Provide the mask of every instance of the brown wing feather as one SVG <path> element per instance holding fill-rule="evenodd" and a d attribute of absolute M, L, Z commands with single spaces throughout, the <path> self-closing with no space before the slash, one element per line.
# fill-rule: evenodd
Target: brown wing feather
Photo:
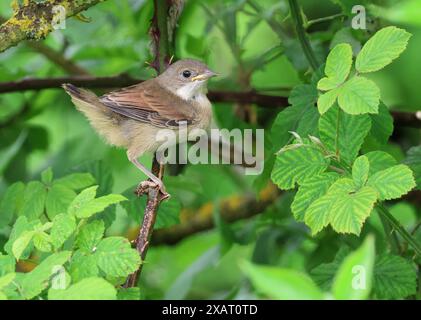
<path fill-rule="evenodd" d="M 115 91 L 100 97 L 100 101 L 112 111 L 129 118 L 159 127 L 165 128 L 178 127 L 180 123 L 185 123 L 188 125 L 194 123 L 194 119 L 188 112 L 192 110 L 185 101 L 168 91 L 159 86 L 155 81 L 147 81 L 142 83 Z"/>

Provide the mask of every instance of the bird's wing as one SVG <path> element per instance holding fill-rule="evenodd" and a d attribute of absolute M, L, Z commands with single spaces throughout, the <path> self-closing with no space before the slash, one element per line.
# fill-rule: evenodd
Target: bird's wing
<path fill-rule="evenodd" d="M 147 81 L 142 83 L 115 91 L 104 95 L 100 97 L 100 101 L 112 111 L 129 118 L 163 128 L 178 128 L 181 123 L 188 125 L 194 124 L 190 105 L 185 101 L 168 91 L 159 86 L 156 82 Z"/>

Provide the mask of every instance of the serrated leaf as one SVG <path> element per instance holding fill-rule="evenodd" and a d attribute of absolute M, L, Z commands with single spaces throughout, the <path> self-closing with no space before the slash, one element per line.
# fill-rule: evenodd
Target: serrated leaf
<path fill-rule="evenodd" d="M 17 215 L 18 212 L 23 201 L 25 186 L 22 182 L 16 182 L 9 186 L 5 192 L 0 202 L 0 229 L 9 224 L 12 220 L 13 216 Z"/>
<path fill-rule="evenodd" d="M 83 279 L 96 276 L 100 273 L 94 256 L 90 254 L 85 256 L 81 251 L 76 251 L 72 258 L 70 262 L 69 271 L 73 283 L 78 282 Z"/>
<path fill-rule="evenodd" d="M 29 245 L 34 235 L 34 231 L 25 231 L 13 242 L 12 249 L 12 253 L 16 260 L 20 259 L 22 254 L 24 251 Z"/>
<path fill-rule="evenodd" d="M 54 184 L 49 190 L 47 195 L 46 202 L 46 211 L 49 218 L 51 221 L 57 214 L 66 213 L 70 204 L 76 196 L 76 192 L 64 185 L 60 184 Z"/>
<path fill-rule="evenodd" d="M 94 256 L 100 269 L 109 276 L 116 277 L 125 277 L 137 270 L 141 262 L 138 252 L 134 249 L 132 249 L 128 240 L 122 237 L 110 237 L 104 239 L 99 243 L 95 252 Z"/>
<path fill-rule="evenodd" d="M 41 181 L 46 185 L 50 185 L 52 183 L 53 177 L 53 172 L 51 167 L 48 167 L 47 169 L 41 172 Z"/>
<path fill-rule="evenodd" d="M 347 256 L 342 263 L 335 277 L 332 287 L 332 292 L 335 299 L 342 300 L 357 300 L 366 299 L 370 293 L 372 284 L 374 260 L 375 258 L 375 246 L 374 237 L 369 236 L 365 240 L 361 247 Z"/>
<path fill-rule="evenodd" d="M 74 190 L 81 190 L 93 185 L 95 181 L 94 177 L 89 173 L 74 173 L 72 174 L 71 174 L 61 178 L 54 181 L 54 185 L 61 185 L 69 189 Z"/>
<path fill-rule="evenodd" d="M 27 216 L 28 220 L 32 220 L 36 219 L 44 212 L 44 208 L 47 191 L 45 186 L 41 182 L 37 181 L 32 181 L 27 184 L 25 189 L 24 194 L 23 204 L 19 213 L 19 215 Z"/>
<path fill-rule="evenodd" d="M 306 84 L 302 84 L 295 86 L 292 90 L 288 98 L 289 103 L 292 105 L 314 105 L 317 99 L 318 94 L 317 89 L 314 85 Z"/>
<path fill-rule="evenodd" d="M 326 170 L 329 164 L 329 160 L 325 158 L 323 154 L 313 146 L 304 145 L 293 149 L 284 151 L 277 155 L 274 167 L 271 176 L 272 181 L 280 188 L 286 190 L 294 188 L 296 183 L 300 184 L 304 183 L 306 179 L 310 178 L 319 174 Z"/>
<path fill-rule="evenodd" d="M 116 290 L 113 285 L 101 278 L 93 277 L 84 279 L 72 285 L 68 288 L 63 290 L 57 289 L 50 289 L 48 293 L 48 299 L 51 300 L 115 300 L 117 294 Z"/>
<path fill-rule="evenodd" d="M 364 186 L 367 181 L 369 173 L 369 161 L 367 157 L 365 156 L 359 156 L 354 162 L 352 169 L 352 176 L 355 184 L 357 188 L 362 188 L 360 187 Z"/>
<path fill-rule="evenodd" d="M 320 117 L 319 124 L 319 130 L 320 138 L 324 145 L 334 154 L 338 152 L 341 160 L 342 160 L 349 164 L 353 163 L 363 143 L 365 138 L 370 130 L 371 122 L 368 115 L 351 116 L 343 112 L 336 106 L 327 111 L 324 115 Z"/>
<path fill-rule="evenodd" d="M 380 299 L 400 299 L 405 298 L 416 293 L 417 285 L 417 275 L 414 266 L 408 261 L 402 257 L 389 254 L 384 254 L 376 258 L 374 269 L 374 276 L 373 291 L 376 297 Z"/>
<path fill-rule="evenodd" d="M 118 194 L 111 194 L 109 195 L 103 196 L 99 198 L 93 199 L 83 204 L 74 214 L 79 218 L 88 218 L 93 215 L 102 211 L 111 205 L 119 203 L 128 199 L 123 196 Z"/>
<path fill-rule="evenodd" d="M 0 277 L 0 290 L 4 288 L 10 284 L 12 282 L 16 275 L 14 272 L 12 272 Z"/>
<path fill-rule="evenodd" d="M 377 71 L 383 68 L 389 64 L 395 59 L 404 51 L 411 36 L 411 34 L 402 29 L 392 26 L 380 30 L 371 38 L 367 42 L 363 47 L 357 57 L 356 62 L 356 68 L 360 73 L 364 73 Z"/>
<path fill-rule="evenodd" d="M 330 90 L 336 88 L 346 80 L 350 72 L 352 64 L 352 48 L 349 44 L 343 43 L 335 46 L 330 52 L 327 58 L 326 62 L 325 71 L 326 77 L 321 79 L 318 83 L 317 89 L 325 91 Z"/>
<path fill-rule="evenodd" d="M 397 162 L 395 158 L 394 158 L 389 154 L 385 152 L 381 151 L 375 151 L 365 154 L 369 161 L 369 176 L 371 176 L 376 173 L 383 170 L 388 168 L 397 164 Z"/>
<path fill-rule="evenodd" d="M 61 247 L 64 243 L 73 233 L 76 229 L 76 222 L 74 216 L 66 213 L 62 213 L 55 216 L 53 220 L 53 223 L 50 234 L 51 238 L 51 241 L 55 248 Z"/>
<path fill-rule="evenodd" d="M 71 251 L 61 251 L 63 252 L 55 253 L 49 256 L 44 260 L 36 267 L 31 272 L 23 274 L 17 281 L 21 288 L 20 292 L 25 299 L 31 299 L 39 294 L 48 287 L 50 278 L 54 275 L 58 268 L 59 268 L 69 259 L 71 255 Z"/>
<path fill-rule="evenodd" d="M 97 220 L 83 226 L 80 230 L 77 236 L 76 241 L 76 246 L 84 253 L 88 254 L 93 253 L 96 247 L 101 240 L 104 234 L 105 228 L 103 221 Z"/>
<path fill-rule="evenodd" d="M 4 249 L 9 255 L 13 255 L 12 248 L 12 247 L 14 243 L 24 232 L 32 230 L 32 226 L 28 221 L 27 217 L 23 216 L 20 216 L 15 222 L 14 224 L 8 240 L 4 247 Z"/>
<path fill-rule="evenodd" d="M 291 209 L 294 216 L 297 221 L 303 221 L 306 211 L 312 202 L 316 200 L 325 194 L 329 188 L 339 176 L 338 174 L 334 173 L 323 173 L 313 177 L 306 180 L 305 183 L 300 186 L 298 192 L 297 192 L 291 205 Z"/>
<path fill-rule="evenodd" d="M 382 145 L 387 143 L 390 136 L 392 135 L 394 126 L 393 125 L 393 118 L 388 109 L 384 103 L 380 102 L 379 109 L 379 114 L 369 114 L 372 121 L 371 132 L 370 130 L 370 135 L 378 144 Z"/>
<path fill-rule="evenodd" d="M 36 249 L 43 252 L 50 252 L 52 249 L 51 241 L 50 237 L 47 233 L 43 232 L 35 232 L 33 236 L 33 242 Z"/>
<path fill-rule="evenodd" d="M 339 90 L 338 101 L 340 108 L 349 114 L 354 115 L 369 113 L 377 114 L 380 101 L 380 90 L 374 82 L 366 78 L 359 76 L 355 76 L 343 84 Z"/>
<path fill-rule="evenodd" d="M 118 300 L 140 300 L 140 288 L 136 287 L 132 288 L 122 288 L 118 290 L 117 297 Z"/>
<path fill-rule="evenodd" d="M 91 187 L 86 189 L 79 193 L 74 199 L 69 206 L 68 211 L 69 214 L 76 215 L 77 212 L 85 205 L 90 201 L 94 199 L 96 195 L 96 191 L 98 187 L 99 186 L 93 186 Z"/>
<path fill-rule="evenodd" d="M 379 194 L 379 200 L 387 200 L 399 198 L 403 195 L 407 193 L 415 187 L 415 181 L 411 170 L 408 166 L 404 165 L 397 165 L 378 172 L 369 178 L 367 184 L 375 189 Z"/>
<path fill-rule="evenodd" d="M 318 300 L 323 299 L 323 294 L 310 278 L 305 274 L 292 270 L 268 266 L 262 266 L 249 263 L 245 263 L 242 268 L 244 272 L 251 281 L 253 285 L 259 292 L 265 296 L 273 299 L 292 300 Z"/>
<path fill-rule="evenodd" d="M 410 167 L 413 172 L 417 187 L 417 189 L 421 190 L 421 146 L 417 146 L 409 149 L 407 153 L 407 156 L 403 163 L 407 164 Z"/>
<path fill-rule="evenodd" d="M 317 103 L 319 113 L 323 115 L 326 112 L 334 105 L 340 92 L 340 89 L 333 89 L 319 96 Z"/>
<path fill-rule="evenodd" d="M 2 255 L 0 252 L 0 276 L 4 276 L 4 275 L 15 271 L 15 260 L 12 256 L 8 255 Z"/>

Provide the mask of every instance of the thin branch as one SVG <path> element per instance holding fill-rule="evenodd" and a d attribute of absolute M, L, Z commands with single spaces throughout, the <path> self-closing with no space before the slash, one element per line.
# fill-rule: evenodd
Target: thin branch
<path fill-rule="evenodd" d="M 63 8 L 65 17 L 66 18 L 73 16 L 104 0 L 89 0 L 81 1 L 59 0 L 51 0 L 53 1 L 42 2 L 28 1 L 16 11 L 14 13 L 12 17 L 0 26 L 0 53 L 24 40 L 39 40 L 45 38 L 48 34 L 54 30 L 53 25 L 58 11 L 57 8 Z"/>

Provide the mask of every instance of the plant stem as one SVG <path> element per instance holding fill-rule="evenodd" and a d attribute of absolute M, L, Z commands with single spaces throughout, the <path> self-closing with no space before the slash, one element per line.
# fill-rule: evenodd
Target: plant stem
<path fill-rule="evenodd" d="M 377 206 L 381 215 L 383 215 L 390 224 L 394 230 L 400 234 L 404 240 L 406 240 L 410 246 L 414 249 L 415 253 L 420 257 L 421 257 L 421 246 L 416 240 L 400 223 L 388 210 L 384 205 L 380 203 Z"/>
<path fill-rule="evenodd" d="M 383 214 L 379 214 L 380 219 L 382 223 L 385 234 L 391 247 L 391 251 L 396 254 L 401 254 L 401 249 L 400 245 L 399 240 L 390 223 Z"/>
<path fill-rule="evenodd" d="M 289 0 L 289 4 L 290 8 L 291 16 L 295 25 L 296 32 L 300 42 L 305 55 L 312 69 L 315 70 L 319 67 L 319 63 L 316 58 L 315 54 L 311 46 L 309 39 L 308 39 L 304 29 L 303 19 L 302 18 L 300 9 L 298 4 L 296 0 Z"/>
<path fill-rule="evenodd" d="M 330 21 L 340 17 L 344 17 L 345 15 L 342 13 L 338 13 L 333 15 L 320 18 L 312 20 L 309 20 L 306 25 L 306 28 L 308 28 L 313 25 L 319 23 Z"/>

